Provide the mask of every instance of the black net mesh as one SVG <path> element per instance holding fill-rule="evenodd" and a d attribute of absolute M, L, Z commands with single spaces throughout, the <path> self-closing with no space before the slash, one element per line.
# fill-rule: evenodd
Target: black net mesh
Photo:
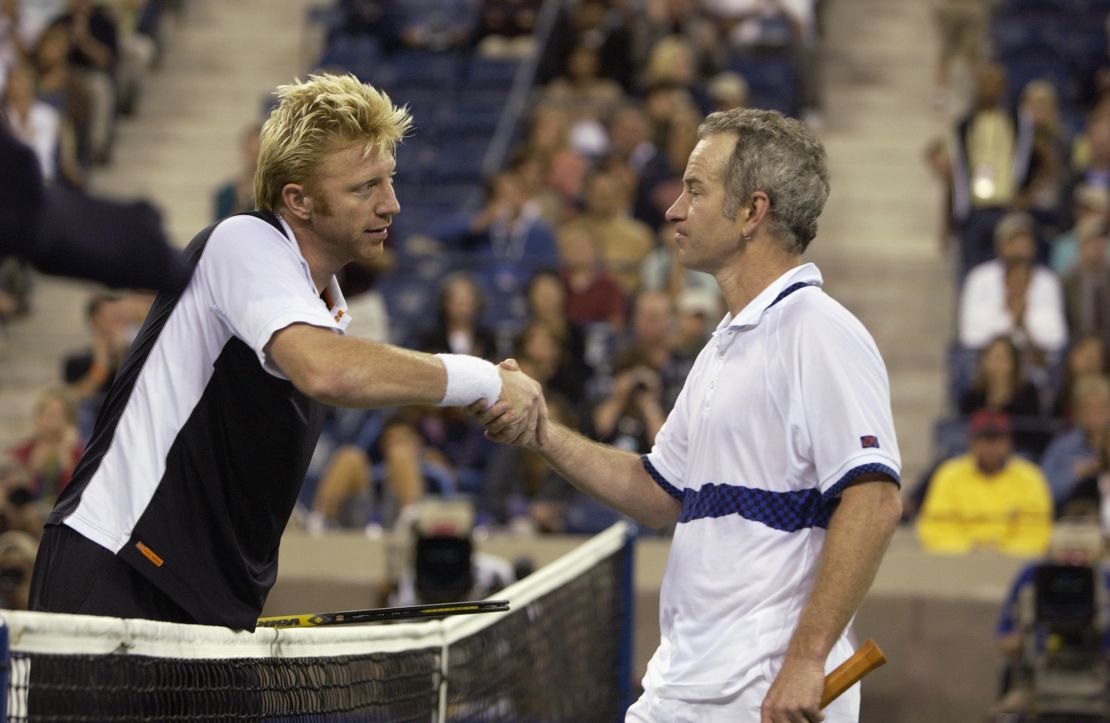
<path fill-rule="evenodd" d="M 192 660 L 124 655 L 13 655 L 8 721 L 126 721 L 244 720 L 307 721 L 340 718 L 373 721 L 429 721 L 438 709 L 441 651 L 437 649 L 329 658 Z"/>
<path fill-rule="evenodd" d="M 583 574 L 489 628 L 453 644 L 448 648 L 448 719 L 452 721 L 617 721 L 622 711 L 620 690 L 629 682 L 622 679 L 621 654 L 627 602 L 622 582 L 628 559 L 618 552 Z"/>

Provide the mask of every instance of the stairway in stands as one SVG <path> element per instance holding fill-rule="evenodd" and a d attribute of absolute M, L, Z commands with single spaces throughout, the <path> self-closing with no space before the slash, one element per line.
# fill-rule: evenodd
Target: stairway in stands
<path fill-rule="evenodd" d="M 930 138 L 944 134 L 945 122 L 930 109 L 931 71 L 936 46 L 930 4 L 914 0 L 832 0 L 827 3 L 826 46 L 822 62 L 826 104 L 823 136 L 830 158 L 832 192 L 809 256 L 823 269 L 827 290 L 858 316 L 872 332 L 890 371 L 894 413 L 904 465 L 904 490 L 914 484 L 931 456 L 932 425 L 942 411 L 945 397 L 944 351 L 951 334 L 955 292 L 948 263 L 939 250 L 938 233 L 940 190 L 925 168 L 922 149 Z"/>

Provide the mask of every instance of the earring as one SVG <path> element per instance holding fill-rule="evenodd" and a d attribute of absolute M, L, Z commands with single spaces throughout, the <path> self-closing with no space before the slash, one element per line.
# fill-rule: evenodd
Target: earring
<path fill-rule="evenodd" d="M 742 237 L 744 241 L 749 241 L 751 240 L 751 236 L 748 234 L 744 234 Z"/>

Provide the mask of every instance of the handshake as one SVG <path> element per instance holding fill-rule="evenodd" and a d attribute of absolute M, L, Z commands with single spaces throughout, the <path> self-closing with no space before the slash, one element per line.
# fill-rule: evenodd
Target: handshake
<path fill-rule="evenodd" d="M 522 371 L 515 360 L 509 358 L 497 365 L 502 379 L 501 396 L 491 405 L 486 399 L 481 399 L 466 407 L 466 411 L 483 425 L 487 437 L 493 441 L 505 444 L 540 447 L 546 443 L 548 436 L 548 412 L 541 385 Z"/>

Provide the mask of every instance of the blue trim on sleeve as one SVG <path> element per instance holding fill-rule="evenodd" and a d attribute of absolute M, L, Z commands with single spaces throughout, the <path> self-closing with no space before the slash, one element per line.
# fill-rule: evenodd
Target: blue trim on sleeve
<path fill-rule="evenodd" d="M 654 481 L 668 494 L 681 502 L 683 502 L 686 495 L 684 491 L 677 488 L 669 483 L 656 469 L 649 460 L 647 455 L 645 454 L 640 457 L 645 469 Z"/>
<path fill-rule="evenodd" d="M 869 463 L 852 468 L 847 472 L 822 495 L 827 503 L 839 497 L 843 490 L 859 477 L 867 474 L 878 473 L 886 475 L 900 488 L 901 484 L 899 472 L 888 466 L 880 463 Z"/>

